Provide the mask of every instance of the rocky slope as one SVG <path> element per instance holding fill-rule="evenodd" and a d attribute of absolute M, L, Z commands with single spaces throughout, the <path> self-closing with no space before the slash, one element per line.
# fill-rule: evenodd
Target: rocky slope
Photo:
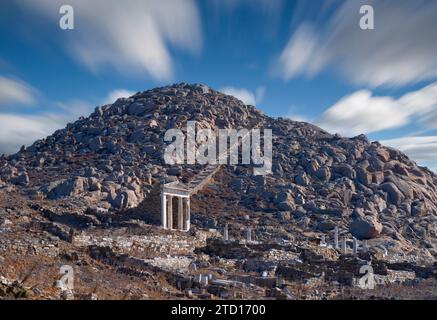
<path fill-rule="evenodd" d="M 225 166 L 213 195 L 200 192 L 193 206 L 193 223 L 199 228 L 214 227 L 221 228 L 225 222 L 241 218 L 238 213 L 260 216 L 265 225 L 295 225 L 302 232 L 330 233 L 337 225 L 342 233 L 350 233 L 358 239 L 372 239 L 383 244 L 388 251 L 396 253 L 410 252 L 421 258 L 432 262 L 437 256 L 437 177 L 433 172 L 416 164 L 400 151 L 385 147 L 377 142 L 369 142 L 364 135 L 348 138 L 331 134 L 311 124 L 280 118 L 272 118 L 232 97 L 213 90 L 203 85 L 178 84 L 138 93 L 129 98 L 120 99 L 111 105 L 97 107 L 90 116 L 79 120 L 28 147 L 23 146 L 18 153 L 0 158 L 0 183 L 6 188 L 14 188 L 31 202 L 44 201 L 54 207 L 74 205 L 85 213 L 87 209 L 104 215 L 128 210 L 139 206 L 146 217 L 154 193 L 162 183 L 177 180 L 187 182 L 203 167 L 199 165 L 168 166 L 164 164 L 165 130 L 176 128 L 184 129 L 188 120 L 197 121 L 201 128 L 251 128 L 256 126 L 273 130 L 273 174 L 265 176 L 254 176 L 250 165 Z M 205 208 L 205 200 L 220 202 L 221 206 Z M 260 222 L 256 235 L 261 238 L 267 233 Z"/>

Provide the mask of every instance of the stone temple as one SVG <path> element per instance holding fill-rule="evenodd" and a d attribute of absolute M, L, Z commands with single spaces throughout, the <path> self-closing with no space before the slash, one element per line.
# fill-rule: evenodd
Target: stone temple
<path fill-rule="evenodd" d="M 189 231 L 190 227 L 190 190 L 183 184 L 177 181 L 170 183 L 164 185 L 161 192 L 161 224 L 164 229 L 174 230 Z"/>

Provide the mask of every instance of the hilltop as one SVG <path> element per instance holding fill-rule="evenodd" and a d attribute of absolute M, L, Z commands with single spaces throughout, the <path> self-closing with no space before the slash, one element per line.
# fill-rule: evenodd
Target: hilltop
<path fill-rule="evenodd" d="M 119 99 L 112 104 L 97 107 L 93 113 L 74 122 L 12 155 L 0 158 L 0 177 L 2 201 L 0 219 L 18 222 L 0 237 L 8 237 L 9 241 L 26 230 L 33 232 L 33 240 L 51 234 L 53 245 L 67 246 L 66 251 L 79 250 L 70 237 L 74 233 L 86 255 L 98 260 L 109 254 L 108 249 L 146 259 L 163 259 L 163 251 L 142 248 L 138 253 L 132 247 L 125 251 L 119 241 L 126 231 L 130 242 L 133 236 L 138 246 L 165 246 L 170 238 L 185 243 L 169 250 L 171 258 L 178 261 L 152 262 L 161 267 L 167 263 L 173 271 L 180 262 L 182 269 L 195 261 L 206 259 L 205 269 L 218 268 L 216 261 L 209 260 L 217 256 L 220 245 L 211 241 L 221 235 L 225 224 L 230 224 L 230 233 L 235 240 L 244 238 L 244 229 L 251 226 L 255 240 L 267 243 L 291 243 L 296 252 L 274 258 L 271 266 L 246 267 L 252 256 L 235 257 L 230 253 L 229 260 L 244 260 L 246 272 L 269 270 L 279 272 L 282 260 L 289 260 L 305 251 L 318 252 L 317 245 L 322 235 L 331 239 L 336 226 L 342 235 L 369 240 L 372 250 L 372 258 L 392 263 L 410 263 L 408 272 L 416 265 L 433 265 L 437 256 L 437 177 L 428 169 L 419 166 L 400 151 L 369 141 L 364 135 L 348 138 L 329 133 L 311 124 L 283 118 L 273 118 L 231 96 L 223 94 L 204 85 L 182 83 L 137 93 L 131 97 Z M 216 129 L 231 128 L 237 129 L 258 127 L 273 130 L 272 175 L 254 176 L 250 165 L 224 165 L 208 186 L 192 199 L 192 233 L 174 235 L 159 229 L 157 192 L 163 183 L 174 181 L 188 182 L 204 167 L 200 165 L 165 165 L 163 153 L 165 149 L 164 135 L 167 130 L 177 128 L 185 130 L 187 121 L 196 121 L 199 127 Z M 338 253 L 327 249 L 321 256 L 333 261 L 339 259 Z M 118 237 L 103 244 L 98 241 L 109 237 Z M 10 247 L 3 245 L 1 254 L 5 256 Z"/>

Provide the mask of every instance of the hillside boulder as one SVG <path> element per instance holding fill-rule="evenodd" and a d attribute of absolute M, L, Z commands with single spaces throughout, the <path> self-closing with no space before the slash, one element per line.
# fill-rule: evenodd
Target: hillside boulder
<path fill-rule="evenodd" d="M 370 215 L 372 216 L 355 216 L 354 220 L 350 223 L 349 230 L 354 237 L 361 240 L 366 239 L 370 239 L 378 237 L 381 233 L 383 229 L 383 225 L 377 220 L 376 216 Z"/>
<path fill-rule="evenodd" d="M 54 184 L 52 189 L 47 190 L 47 198 L 52 199 L 59 199 L 61 198 L 80 195 L 86 191 L 88 187 L 88 183 L 86 178 L 82 177 L 77 177 L 67 180 L 57 181 L 59 182 Z"/>

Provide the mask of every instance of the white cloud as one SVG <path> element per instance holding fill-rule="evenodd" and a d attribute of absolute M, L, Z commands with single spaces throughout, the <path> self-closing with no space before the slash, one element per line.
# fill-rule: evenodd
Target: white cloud
<path fill-rule="evenodd" d="M 294 35 L 289 41 L 286 47 L 283 51 L 280 57 L 280 66 L 283 77 L 287 80 L 300 73 L 309 72 L 308 68 L 310 68 L 313 64 L 313 60 L 317 58 L 316 55 L 317 42 L 314 36 L 311 28 L 307 25 L 301 25 Z"/>
<path fill-rule="evenodd" d="M 307 115 L 301 114 L 296 106 L 290 106 L 288 112 L 282 117 L 288 118 L 294 121 L 303 122 L 311 122 L 311 120 Z"/>
<path fill-rule="evenodd" d="M 429 161 L 437 159 L 437 136 L 412 136 L 410 137 L 404 137 L 386 140 L 381 141 L 382 144 L 401 150 L 414 159 L 420 161 Z"/>
<path fill-rule="evenodd" d="M 255 106 L 262 101 L 263 98 L 265 94 L 265 87 L 258 87 L 255 93 L 249 90 L 244 88 L 228 87 L 224 87 L 219 90 L 220 91 L 228 95 L 234 96 L 236 98 L 240 100 L 247 105 L 250 105 Z"/>
<path fill-rule="evenodd" d="M 383 130 L 401 127 L 416 120 L 430 128 L 437 128 L 437 119 L 436 115 L 437 99 L 437 82 L 416 91 L 407 93 L 398 99 L 387 96 L 377 97 L 367 90 L 361 90 L 342 98 L 335 104 L 324 112 L 320 119 L 315 122 L 318 125 L 328 131 L 339 133 L 347 136 L 377 132 Z"/>
<path fill-rule="evenodd" d="M 61 116 L 53 114 L 48 114 L 36 116 L 11 114 L 0 114 L 0 153 L 4 153 L 8 154 L 17 152 L 22 145 L 27 145 L 54 132 L 54 131 L 63 127 L 67 120 Z"/>
<path fill-rule="evenodd" d="M 69 120 L 73 120 L 81 116 L 87 116 L 93 111 L 94 107 L 92 104 L 86 101 L 80 100 L 69 100 L 71 101 L 63 102 L 59 102 L 55 105 L 59 108 L 58 112 L 62 112 L 66 121 Z"/>
<path fill-rule="evenodd" d="M 356 135 L 364 133 L 368 133 L 402 126 L 408 123 L 408 114 L 402 111 L 397 101 L 390 97 L 374 97 L 370 91 L 366 90 L 361 90 L 343 98 L 334 105 L 324 112 L 323 116 L 315 123 L 327 131 L 339 133 L 346 135 Z"/>
<path fill-rule="evenodd" d="M 422 165 L 429 167 L 433 171 L 437 172 L 437 136 L 411 136 L 409 137 L 404 137 L 386 140 L 381 141 L 382 144 L 399 150 L 403 152 L 416 161 Z"/>
<path fill-rule="evenodd" d="M 301 122 L 310 122 L 310 120 L 306 115 L 296 114 L 290 114 L 285 117 L 288 118 L 294 121 Z"/>
<path fill-rule="evenodd" d="M 76 118 L 80 116 L 88 116 L 93 110 L 95 106 L 91 103 L 87 101 L 76 99 L 78 100 L 72 100 L 65 102 L 59 102 L 55 105 L 60 109 L 65 112 L 67 118 L 72 119 Z M 109 92 L 104 98 L 99 100 L 97 104 L 101 105 L 111 104 L 120 98 L 126 98 L 131 96 L 135 94 L 135 92 L 123 89 L 116 89 Z"/>
<path fill-rule="evenodd" d="M 411 113 L 415 113 L 424 114 L 434 109 L 437 105 L 437 81 L 417 91 L 411 92 L 406 94 L 399 99 L 399 102 L 405 106 Z"/>
<path fill-rule="evenodd" d="M 75 0 L 72 4 L 75 15 L 75 29 L 70 31 L 63 31 L 63 37 L 59 39 L 66 46 L 66 50 L 76 59 L 85 65 L 95 73 L 108 66 L 112 66 L 124 74 L 134 72 L 146 72 L 156 79 L 161 80 L 169 79 L 173 73 L 173 64 L 169 49 L 169 46 L 186 50 L 192 53 L 198 52 L 201 46 L 201 30 L 199 14 L 195 2 L 191 0 L 131 0 L 127 1 L 109 0 Z M 58 23 L 60 6 L 64 4 L 64 0 L 41 0 L 36 3 L 27 1 L 19 2 L 25 9 L 41 13 L 52 21 Z"/>
<path fill-rule="evenodd" d="M 417 115 L 419 122 L 427 129 L 437 129 L 437 82 L 431 84 L 424 88 L 420 90 L 405 94 L 404 96 L 399 99 L 399 103 L 403 105 L 406 110 L 411 114 Z"/>
<path fill-rule="evenodd" d="M 119 89 L 111 91 L 103 101 L 104 104 L 111 104 L 113 103 L 120 98 L 125 98 L 130 97 L 135 94 L 135 92 L 123 89 Z"/>
<path fill-rule="evenodd" d="M 22 145 L 30 145 L 35 141 L 50 135 L 56 130 L 64 128 L 67 123 L 76 120 L 81 116 L 88 116 L 94 110 L 94 105 L 89 102 L 81 100 L 69 100 L 71 101 L 53 103 L 56 107 L 49 112 L 34 115 L 13 113 L 0 113 L 0 154 L 4 153 L 9 154 L 17 152 Z M 114 102 L 121 97 L 129 97 L 135 93 L 122 89 L 109 92 L 103 100 L 105 104 Z"/>
<path fill-rule="evenodd" d="M 353 81 L 360 84 L 367 84 L 373 86 L 399 86 L 437 78 L 437 72 L 437 39 L 435 31 L 437 27 L 437 2 L 431 1 L 403 0 L 396 1 L 384 0 L 367 0 L 366 4 L 373 5 L 375 14 L 375 30 L 361 30 L 359 26 L 361 1 L 347 0 L 337 6 L 337 2 L 330 2 L 335 6 L 332 15 L 321 23 L 322 19 L 313 22 L 305 21 L 297 28 L 280 56 L 277 68 L 285 81 L 299 75 L 312 76 L 327 68 L 337 69 Z"/>
<path fill-rule="evenodd" d="M 0 108 L 14 104 L 27 105 L 31 105 L 35 103 L 35 96 L 36 90 L 29 85 L 19 80 L 8 78 L 0 75 Z"/>

